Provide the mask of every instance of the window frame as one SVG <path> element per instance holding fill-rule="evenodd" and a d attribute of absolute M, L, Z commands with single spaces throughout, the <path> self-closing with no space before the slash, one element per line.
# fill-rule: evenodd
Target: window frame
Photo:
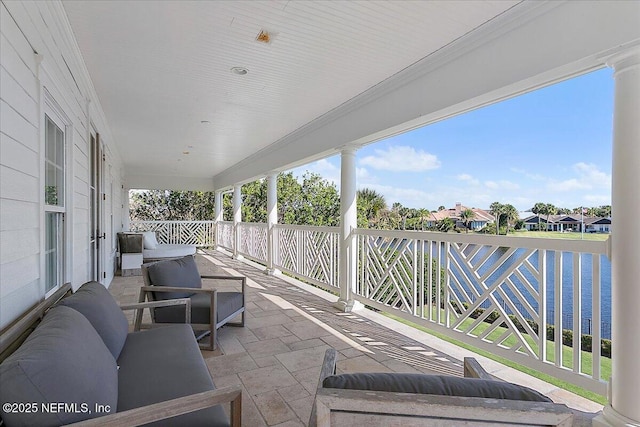
<path fill-rule="evenodd" d="M 51 295 L 65 283 L 70 281 L 71 233 L 70 213 L 72 209 L 71 199 L 72 187 L 72 177 L 70 169 L 71 161 L 71 139 L 72 129 L 69 118 L 44 85 L 42 89 L 41 120 L 41 184 L 39 189 L 41 204 L 41 274 L 41 288 L 45 298 Z M 60 204 L 54 205 L 47 203 L 47 169 L 48 165 L 60 166 L 61 184 L 62 192 Z M 60 165 L 50 161 L 47 156 L 48 119 L 62 132 L 62 146 L 59 153 L 64 157 Z M 49 289 L 50 272 L 49 256 L 54 250 L 56 254 L 55 259 L 55 284 Z M 55 249 L 51 248 L 49 239 L 51 231 L 49 227 L 51 223 L 49 219 L 49 214 L 55 214 L 57 225 L 53 231 L 55 238 Z"/>

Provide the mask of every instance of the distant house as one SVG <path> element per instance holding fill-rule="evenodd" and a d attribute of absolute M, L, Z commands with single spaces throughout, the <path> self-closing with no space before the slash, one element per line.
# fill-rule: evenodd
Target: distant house
<path fill-rule="evenodd" d="M 474 212 L 474 216 L 468 225 L 470 230 L 480 230 L 488 224 L 494 222 L 494 216 L 485 210 L 477 208 L 469 208 L 458 202 L 454 208 L 440 210 L 436 212 L 432 212 L 427 224 L 427 225 L 431 227 L 435 226 L 437 222 L 448 218 L 452 219 L 457 227 L 463 228 L 466 227 L 465 221 L 461 219 L 461 212 L 470 209 Z"/>
<path fill-rule="evenodd" d="M 527 230 L 538 230 L 538 224 L 540 224 L 540 229 L 550 231 L 570 232 L 575 231 L 580 232 L 584 230 L 586 232 L 611 233 L 611 218 L 594 217 L 586 216 L 583 217 L 578 214 L 561 215 L 550 215 L 547 222 L 547 215 L 533 215 L 524 219 L 524 225 Z"/>

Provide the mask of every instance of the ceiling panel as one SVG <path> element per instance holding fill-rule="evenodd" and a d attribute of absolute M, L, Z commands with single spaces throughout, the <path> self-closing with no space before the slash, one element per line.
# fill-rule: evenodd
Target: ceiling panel
<path fill-rule="evenodd" d="M 161 1 L 64 1 L 63 3 L 128 173 L 176 175 L 190 177 L 211 177 L 280 139 L 471 31 L 512 7 L 517 1 L 479 2 L 475 1 Z M 262 29 L 268 30 L 273 38 L 269 44 L 258 43 L 255 38 Z M 236 66 L 246 67 L 250 72 L 242 77 L 229 70 Z"/>

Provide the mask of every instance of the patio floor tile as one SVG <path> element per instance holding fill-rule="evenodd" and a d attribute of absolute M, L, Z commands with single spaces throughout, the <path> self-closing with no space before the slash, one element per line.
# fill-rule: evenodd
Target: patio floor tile
<path fill-rule="evenodd" d="M 297 427 L 307 425 L 318 382 L 320 367 L 327 347 L 338 349 L 337 372 L 420 372 L 462 376 L 462 362 L 457 359 L 467 354 L 464 349 L 451 352 L 457 357 L 452 357 L 432 347 L 429 340 L 418 338 L 413 333 L 401 332 L 404 325 L 388 325 L 389 319 L 381 320 L 369 312 L 340 313 L 332 306 L 335 297 L 322 298 L 316 290 L 310 292 L 307 285 L 294 286 L 290 281 L 277 276 L 268 276 L 247 263 L 232 259 L 221 252 L 210 251 L 205 255 L 195 256 L 201 274 L 222 274 L 243 275 L 247 277 L 246 311 L 245 327 L 223 327 L 218 334 L 218 348 L 215 352 L 201 351 L 217 387 L 243 386 L 243 425 L 254 427 L 277 425 L 285 427 Z M 113 281 L 109 289 L 121 304 L 137 302 L 142 281 L 141 277 L 117 277 Z M 571 402 L 573 396 L 543 382 L 541 391 L 564 403 Z M 512 381 L 525 381 L 525 374 L 515 373 Z M 498 369 L 501 374 L 509 368 Z M 128 318 L 132 319 L 133 313 L 127 313 Z"/>
<path fill-rule="evenodd" d="M 285 422 L 290 420 L 297 419 L 297 415 L 287 404 L 278 392 L 274 390 L 254 396 L 254 401 L 258 409 L 262 414 L 268 426 L 269 426 Z"/>
<path fill-rule="evenodd" d="M 242 372 L 238 374 L 245 387 L 251 395 L 255 395 L 278 389 L 279 388 L 295 385 L 298 383 L 294 377 L 281 365 L 275 365 Z"/>

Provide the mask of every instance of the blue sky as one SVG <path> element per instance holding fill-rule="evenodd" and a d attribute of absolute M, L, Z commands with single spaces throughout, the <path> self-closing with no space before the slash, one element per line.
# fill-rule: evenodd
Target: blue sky
<path fill-rule="evenodd" d="M 552 203 L 559 207 L 597 206 L 611 203 L 611 161 L 613 94 L 612 69 L 603 69 L 582 76 L 363 147 L 357 153 L 358 188 L 371 188 L 384 195 L 388 206 L 397 201 L 408 207 L 435 209 L 441 205 L 452 207 L 457 201 L 468 207 L 488 208 L 493 201 L 512 204 L 520 211 L 527 210 L 537 202 Z M 339 185 L 340 156 L 334 156 L 294 169 L 294 174 L 300 176 L 306 170 L 316 172 Z"/>

